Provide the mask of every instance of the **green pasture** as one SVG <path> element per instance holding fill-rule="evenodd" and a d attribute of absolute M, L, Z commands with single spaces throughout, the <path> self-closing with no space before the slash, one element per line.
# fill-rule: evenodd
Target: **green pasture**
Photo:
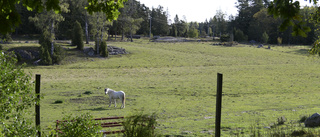
<path fill-rule="evenodd" d="M 66 46 L 68 56 L 61 65 L 47 66 L 28 66 L 25 70 L 31 73 L 34 78 L 36 74 L 41 74 L 41 93 L 44 97 L 41 101 L 41 125 L 44 130 L 55 126 L 55 120 L 59 120 L 69 114 L 77 115 L 88 112 L 95 117 L 126 116 L 142 111 L 147 114 L 158 113 L 158 125 L 156 131 L 161 135 L 214 136 L 216 85 L 217 73 L 223 73 L 222 126 L 222 136 L 248 136 L 256 132 L 264 134 L 270 134 L 275 131 L 290 132 L 297 130 L 318 130 L 304 128 L 303 123 L 297 123 L 301 116 L 307 116 L 320 111 L 319 101 L 320 95 L 319 91 L 320 85 L 319 77 L 320 59 L 316 57 L 308 57 L 308 46 L 271 46 L 271 50 L 247 45 L 239 45 L 231 47 L 215 46 L 210 42 L 178 43 L 156 43 L 145 40 L 135 40 L 135 42 L 109 42 L 108 45 L 125 48 L 129 54 L 112 56 L 108 58 L 88 57 L 70 47 Z M 104 94 L 104 88 L 110 88 L 116 90 L 123 90 L 126 94 L 126 109 L 119 109 L 121 105 L 119 100 L 116 108 L 108 106 L 108 96 Z M 287 120 L 284 125 L 274 128 L 280 116 L 284 116 Z M 64 103 L 54 103 L 59 99 Z M 93 94 L 83 94 L 89 91 Z"/>

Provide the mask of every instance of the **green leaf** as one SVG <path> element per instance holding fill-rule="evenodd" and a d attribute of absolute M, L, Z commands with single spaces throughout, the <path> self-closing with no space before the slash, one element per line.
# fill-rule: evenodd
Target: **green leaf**
<path fill-rule="evenodd" d="M 27 6 L 27 10 L 30 11 L 34 10 L 30 7 L 28 6 Z"/>

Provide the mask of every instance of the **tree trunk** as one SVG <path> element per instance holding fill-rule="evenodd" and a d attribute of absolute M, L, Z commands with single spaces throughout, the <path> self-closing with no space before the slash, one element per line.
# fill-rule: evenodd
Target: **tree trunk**
<path fill-rule="evenodd" d="M 89 40 L 88 27 L 88 20 L 87 13 L 86 11 L 85 18 L 85 30 L 86 40 L 86 44 L 89 44 Z"/>
<path fill-rule="evenodd" d="M 51 44 L 51 51 L 50 52 L 51 56 L 53 56 L 54 50 L 54 38 L 55 34 L 54 33 L 54 22 L 52 19 L 51 26 L 51 39 L 52 37 Z"/>
<path fill-rule="evenodd" d="M 124 30 L 122 30 L 122 37 L 121 39 L 123 42 L 124 38 Z"/>

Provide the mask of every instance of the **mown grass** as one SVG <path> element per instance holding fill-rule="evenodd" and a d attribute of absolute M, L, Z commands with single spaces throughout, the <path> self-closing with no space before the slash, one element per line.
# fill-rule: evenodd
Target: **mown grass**
<path fill-rule="evenodd" d="M 108 42 L 109 45 L 125 48 L 130 54 L 114 56 L 108 58 L 90 57 L 84 56 L 82 52 L 72 50 L 71 46 L 67 52 L 70 56 L 64 60 L 63 65 L 45 66 L 30 66 L 25 69 L 34 75 L 41 74 L 41 92 L 44 97 L 41 101 L 41 116 L 42 126 L 45 130 L 48 126 L 54 127 L 54 121 L 60 119 L 67 114 L 77 115 L 88 112 L 95 117 L 127 116 L 140 110 L 150 114 L 155 112 L 159 115 L 157 131 L 164 135 L 203 136 L 209 136 L 214 134 L 216 79 L 217 73 L 223 73 L 224 77 L 223 88 L 222 113 L 222 136 L 248 136 L 257 133 L 265 135 L 275 134 L 279 131 L 292 132 L 296 130 L 304 130 L 310 133 L 320 133 L 315 129 L 308 129 L 298 122 L 301 116 L 310 115 L 320 110 L 318 103 L 319 95 L 318 90 L 320 86 L 319 76 L 320 58 L 308 57 L 305 46 L 294 46 L 290 47 L 274 46 L 271 50 L 244 45 L 232 47 L 213 46 L 210 42 L 198 43 L 155 43 L 144 40 L 135 40 L 135 42 Z M 106 87 L 125 91 L 127 97 L 125 109 L 120 109 L 120 101 L 116 108 L 108 106 L 108 99 L 103 91 Z M 287 120 L 283 126 L 273 126 L 281 116 L 285 116 Z M 55 100 L 60 100 L 64 103 L 56 104 Z M 88 92 L 93 94 L 82 94 Z"/>

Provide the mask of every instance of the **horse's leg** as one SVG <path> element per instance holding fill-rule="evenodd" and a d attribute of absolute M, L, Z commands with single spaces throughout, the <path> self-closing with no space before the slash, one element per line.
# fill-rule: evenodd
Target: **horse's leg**
<path fill-rule="evenodd" d="M 112 103 L 112 99 L 110 97 L 109 99 L 109 107 L 110 107 Z"/>
<path fill-rule="evenodd" d="M 114 99 L 114 102 L 116 108 L 116 99 Z"/>

